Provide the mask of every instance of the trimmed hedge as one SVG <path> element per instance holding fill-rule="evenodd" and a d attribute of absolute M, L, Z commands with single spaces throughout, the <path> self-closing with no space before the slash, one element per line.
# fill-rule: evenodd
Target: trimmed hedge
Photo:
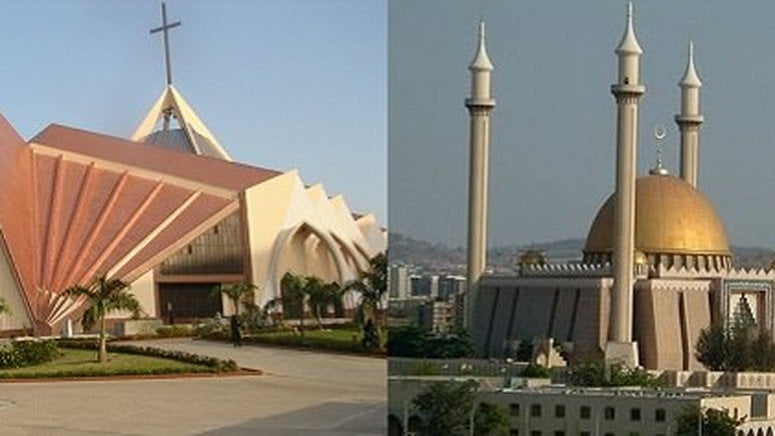
<path fill-rule="evenodd" d="M 17 368 L 35 365 L 52 361 L 60 355 L 55 342 L 48 340 L 43 341 L 31 340 L 16 341 L 7 346 L 0 348 L 0 368 Z"/>
<path fill-rule="evenodd" d="M 242 338 L 243 343 L 252 343 L 278 345 L 316 349 L 322 349 L 355 353 L 370 353 L 371 351 L 364 348 L 358 341 L 348 342 L 327 338 L 323 338 L 310 336 L 290 335 L 275 336 L 271 335 L 257 335 Z"/>
<path fill-rule="evenodd" d="M 212 372 L 231 372 L 239 370 L 237 363 L 233 360 L 222 360 L 217 358 L 180 351 L 164 350 L 151 347 L 143 347 L 112 343 L 108 343 L 107 348 L 109 352 L 131 354 L 170 359 L 206 367 Z M 58 345 L 63 348 L 68 348 L 92 350 L 97 350 L 97 345 L 94 341 L 74 340 L 59 340 Z M 132 374 L 145 374 L 154 372 L 141 372 L 144 370 L 138 370 L 140 371 Z"/>

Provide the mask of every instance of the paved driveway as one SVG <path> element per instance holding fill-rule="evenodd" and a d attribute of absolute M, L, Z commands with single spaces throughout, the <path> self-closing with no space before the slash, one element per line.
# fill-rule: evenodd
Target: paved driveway
<path fill-rule="evenodd" d="M 233 358 L 242 366 L 259 368 L 267 372 L 263 376 L 255 376 L 154 380 L 71 382 L 0 384 L 0 435 L 278 435 L 385 435 L 386 398 L 385 377 L 385 360 L 252 346 L 235 349 L 226 344 L 184 340 L 147 341 L 157 347 L 182 350 L 219 357 Z"/>

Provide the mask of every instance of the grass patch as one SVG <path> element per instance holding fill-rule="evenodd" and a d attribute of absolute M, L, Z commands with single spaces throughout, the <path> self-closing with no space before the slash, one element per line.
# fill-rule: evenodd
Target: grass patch
<path fill-rule="evenodd" d="M 140 355 L 108 352 L 109 360 L 105 365 L 96 362 L 95 351 L 61 348 L 61 356 L 50 362 L 28 367 L 0 370 L 0 378 L 47 378 L 127 375 L 145 375 L 191 373 L 214 372 L 211 368 L 204 366 L 167 359 Z"/>

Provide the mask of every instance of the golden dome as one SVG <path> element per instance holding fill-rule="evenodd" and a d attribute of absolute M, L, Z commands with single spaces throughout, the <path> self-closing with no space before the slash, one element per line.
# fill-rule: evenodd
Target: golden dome
<path fill-rule="evenodd" d="M 708 200 L 703 194 L 681 179 L 670 175 L 650 175 L 636 179 L 636 233 L 635 248 L 644 253 L 710 255 L 730 256 L 730 250 L 723 224 Z M 614 209 L 613 194 L 600 209 L 591 226 L 584 249 L 585 253 L 603 253 L 612 251 Z"/>

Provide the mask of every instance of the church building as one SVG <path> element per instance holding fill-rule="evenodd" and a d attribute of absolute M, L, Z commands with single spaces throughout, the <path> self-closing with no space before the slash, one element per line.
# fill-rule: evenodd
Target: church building
<path fill-rule="evenodd" d="M 163 5 L 163 30 L 167 57 L 167 85 L 131 138 L 125 139 L 53 123 L 28 141 L 20 137 L 9 122 L 0 116 L 0 169 L 4 178 L 0 191 L 5 206 L 0 209 L 0 294 L 12 311 L 0 317 L 0 332 L 31 330 L 36 334 L 59 333 L 68 320 L 77 321 L 85 302 L 65 296 L 64 291 L 74 284 L 87 284 L 101 274 L 128 282 L 148 317 L 199 318 L 231 313 L 232 307 L 212 292 L 221 283 L 247 281 L 259 287 L 254 300 L 259 306 L 281 295 L 280 280 L 286 272 L 317 276 L 343 285 L 368 269 L 370 259 L 386 250 L 386 235 L 373 214 L 353 214 L 342 195 L 330 195 L 321 184 L 306 185 L 297 170 L 281 171 L 233 162 L 226 150 L 172 84 L 166 31 L 180 23 L 168 24 Z M 345 309 L 354 307 L 357 296 L 345 296 Z"/>

